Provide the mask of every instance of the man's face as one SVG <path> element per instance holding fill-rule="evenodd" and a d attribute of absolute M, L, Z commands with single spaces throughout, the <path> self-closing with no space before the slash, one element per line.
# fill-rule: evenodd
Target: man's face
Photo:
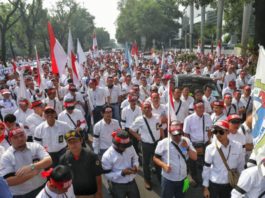
<path fill-rule="evenodd" d="M 182 93 L 180 89 L 175 89 L 173 93 L 173 96 L 175 100 L 179 100 L 181 96 L 181 92 Z"/>
<path fill-rule="evenodd" d="M 213 110 L 215 113 L 219 115 L 220 114 L 223 112 L 223 107 L 214 105 Z"/>
<path fill-rule="evenodd" d="M 21 149 L 25 147 L 27 138 L 25 132 L 17 134 L 10 138 L 11 145 L 16 149 Z"/>
<path fill-rule="evenodd" d="M 218 129 L 221 131 L 223 131 L 223 134 L 222 132 L 218 133 L 220 132 L 216 133 L 216 138 L 217 136 L 218 141 L 222 142 L 228 138 L 227 135 L 228 137 L 228 130 L 224 130 Z"/>
<path fill-rule="evenodd" d="M 24 111 L 26 111 L 28 108 L 28 104 L 19 104 L 19 107 Z"/>
<path fill-rule="evenodd" d="M 56 116 L 56 112 L 53 110 L 46 110 L 44 116 L 45 114 L 45 119 L 49 122 L 55 122 Z"/>
<path fill-rule="evenodd" d="M 69 149 L 72 153 L 76 153 L 81 150 L 82 146 L 82 142 L 80 138 L 75 138 L 68 140 L 67 143 Z"/>
<path fill-rule="evenodd" d="M 207 87 L 205 91 L 205 95 L 209 95 L 209 97 L 212 93 L 212 89 L 209 87 Z"/>
<path fill-rule="evenodd" d="M 229 106 L 230 104 L 231 106 L 232 101 L 232 97 L 230 96 L 226 96 L 224 99 L 224 103 Z"/>
<path fill-rule="evenodd" d="M 185 96 L 189 95 L 189 89 L 188 88 L 184 88 L 183 91 L 183 95 L 185 95 Z"/>
<path fill-rule="evenodd" d="M 194 109 L 198 116 L 202 116 L 205 110 L 204 105 L 205 104 L 199 104 L 201 105 L 196 105 L 194 108 Z"/>
<path fill-rule="evenodd" d="M 146 115 L 150 115 L 152 111 L 151 105 L 144 105 L 142 108 L 144 114 Z"/>
<path fill-rule="evenodd" d="M 112 77 L 108 77 L 107 80 L 107 85 L 113 85 L 113 78 Z"/>
<path fill-rule="evenodd" d="M 103 118 L 108 119 L 112 119 L 112 109 L 110 108 L 106 108 L 104 113 L 103 114 Z"/>
<path fill-rule="evenodd" d="M 154 97 L 153 95 L 151 99 L 154 104 L 156 104 L 160 103 L 160 99 L 159 94 L 154 94 Z"/>

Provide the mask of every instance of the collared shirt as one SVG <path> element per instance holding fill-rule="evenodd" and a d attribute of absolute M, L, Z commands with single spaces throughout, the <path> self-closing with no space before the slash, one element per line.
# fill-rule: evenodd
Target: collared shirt
<path fill-rule="evenodd" d="M 194 98 L 190 96 L 186 97 L 188 98 L 186 100 L 185 98 L 182 94 L 181 96 L 181 100 L 184 102 L 188 103 L 188 105 L 189 105 L 193 104 L 194 100 Z"/>
<path fill-rule="evenodd" d="M 25 113 L 21 108 L 20 108 L 16 110 L 14 114 L 16 117 L 16 122 L 20 123 L 25 126 L 25 125 L 27 126 L 26 122 L 26 118 L 34 112 L 32 109 L 27 109 Z"/>
<path fill-rule="evenodd" d="M 211 105 L 212 103 L 212 102 L 216 101 L 216 98 L 213 96 L 212 95 L 207 98 L 204 94 L 202 98 L 204 102 L 205 101 L 206 101 L 210 103 Z"/>
<path fill-rule="evenodd" d="M 3 99 L 1 100 L 0 101 L 0 106 L 2 106 L 4 107 L 0 109 L 3 119 L 7 114 L 14 114 L 14 113 L 17 109 L 17 107 L 16 102 L 12 99 Z"/>
<path fill-rule="evenodd" d="M 160 156 L 162 161 L 166 163 L 168 163 L 168 142 L 169 140 L 170 141 L 169 148 L 170 155 L 170 159 L 169 163 L 172 169 L 169 173 L 165 172 L 162 168 L 162 176 L 171 181 L 182 181 L 187 175 L 187 165 L 183 158 L 179 152 L 173 144 L 171 138 L 168 140 L 168 138 L 166 138 L 160 141 L 159 141 L 157 146 L 155 150 L 155 155 L 156 155 Z M 187 161 L 188 157 L 188 153 L 186 149 L 181 146 L 181 143 L 183 140 L 187 142 L 189 149 L 191 149 L 196 152 L 196 151 L 192 145 L 192 144 L 188 138 L 181 136 L 182 139 L 178 145 L 186 159 Z"/>
<path fill-rule="evenodd" d="M 133 123 L 130 128 L 134 131 L 139 133 L 143 142 L 153 144 L 154 142 L 150 134 L 147 126 L 144 120 L 144 117 L 142 116 L 138 116 Z M 151 118 L 147 118 L 145 117 L 150 127 L 152 133 L 155 139 L 155 141 L 158 141 L 160 138 L 160 130 L 161 126 L 160 119 L 159 115 L 153 114 Z"/>
<path fill-rule="evenodd" d="M 223 113 L 221 115 L 217 116 L 216 113 L 212 113 L 211 116 L 211 118 L 214 125 L 217 121 L 219 121 L 226 120 L 227 116 Z"/>
<path fill-rule="evenodd" d="M 28 126 L 29 130 L 26 130 L 28 136 L 33 136 L 35 131 L 36 127 L 42 123 L 44 120 L 45 122 L 45 119 L 37 114 L 35 113 L 33 113 L 26 118 L 26 122 L 25 125 Z"/>
<path fill-rule="evenodd" d="M 255 167 L 246 168 L 248 169 L 243 170 L 238 181 L 237 186 L 246 192 L 247 193 L 243 194 L 234 188 L 231 193 L 231 198 L 246 198 L 244 197 L 253 198 L 257 198 L 264 192 L 265 186 L 265 177 L 263 177 L 260 173 L 258 166 L 253 166 Z M 263 198 L 265 196 L 261 197 Z"/>
<path fill-rule="evenodd" d="M 126 106 L 123 110 L 122 108 L 121 117 L 121 125 L 123 129 L 125 128 L 129 128 L 132 124 L 135 119 L 139 116 L 142 115 L 142 111 L 141 111 L 140 107 L 136 106 L 134 110 L 132 110 L 130 105 Z"/>
<path fill-rule="evenodd" d="M 163 115 L 167 115 L 167 109 L 166 105 L 162 104 L 160 104 L 158 108 L 155 108 L 153 104 L 154 103 L 151 103 L 152 109 L 152 113 L 154 114 L 161 115 L 159 116 Z"/>
<path fill-rule="evenodd" d="M 224 112 L 226 116 L 228 116 L 232 114 L 237 114 L 238 111 L 235 104 L 232 104 L 228 106 L 225 105 L 225 107 Z"/>
<path fill-rule="evenodd" d="M 189 108 L 188 103 L 181 100 L 179 101 L 174 100 L 174 106 L 176 118 L 178 120 L 175 120 L 181 122 L 179 123 L 184 123 L 184 119 L 189 115 Z M 179 112 L 178 110 L 179 108 Z"/>
<path fill-rule="evenodd" d="M 142 85 L 140 85 L 140 87 L 139 98 L 143 101 L 149 97 L 150 95 L 150 85 L 146 85 L 145 87 Z"/>
<path fill-rule="evenodd" d="M 124 82 L 123 84 L 122 82 L 122 94 L 126 94 L 130 91 L 132 87 L 132 83 L 131 82 L 128 86 L 128 84 Z"/>
<path fill-rule="evenodd" d="M 38 160 L 41 160 L 49 156 L 49 155 L 42 146 L 36 143 L 32 142 L 27 142 L 26 144 L 26 148 L 22 151 L 17 151 L 12 147 L 14 146 L 10 146 L 3 155 L 1 159 L 0 166 L 1 167 L 0 171 L 0 175 L 4 177 L 5 178 L 12 175 L 13 176 L 17 171 L 19 169 L 24 166 L 29 165 Z M 13 186 L 10 186 L 10 189 L 13 195 L 23 195 L 28 193 L 43 185 L 46 181 L 46 180 L 42 178 L 40 174 L 37 175 L 21 184 Z"/>
<path fill-rule="evenodd" d="M 92 103 L 94 107 L 98 106 L 102 106 L 105 105 L 106 101 L 107 93 L 106 95 L 106 90 L 104 88 L 100 87 L 96 87 L 96 89 L 94 90 L 90 89 L 88 90 L 88 94 L 91 98 Z"/>
<path fill-rule="evenodd" d="M 62 194 L 58 194 L 54 192 L 53 192 L 48 188 L 47 183 L 45 187 L 45 188 L 40 191 L 40 193 L 35 197 L 38 198 L 75 198 L 74 192 L 73 189 L 73 185 L 71 185 L 67 192 Z"/>
<path fill-rule="evenodd" d="M 117 103 L 118 101 L 118 99 L 122 94 L 119 88 L 117 87 L 119 86 L 114 85 L 111 89 L 107 87 L 105 87 L 106 95 L 106 97 L 111 97 L 110 98 L 110 103 Z M 106 101 L 108 101 L 107 98 L 106 99 Z"/>
<path fill-rule="evenodd" d="M 216 145 L 221 149 L 224 154 L 225 158 L 227 159 L 227 163 L 230 169 L 236 169 L 239 173 L 244 169 L 245 159 L 244 153 L 243 150 L 242 145 L 230 140 L 228 146 L 226 147 L 219 142 L 216 138 L 211 144 L 206 147 L 205 156 L 205 164 L 203 168 L 202 176 L 203 180 L 203 186 L 208 187 L 209 185 L 209 181 L 219 184 L 227 184 L 229 183 L 228 178 L 228 172 L 216 147 Z"/>
<path fill-rule="evenodd" d="M 138 167 L 139 165 L 138 156 L 135 151 L 135 149 L 131 146 L 125 149 L 124 153 L 120 153 L 115 150 L 113 146 L 112 146 L 103 154 L 102 161 L 102 168 L 105 170 L 111 170 L 111 172 L 106 174 L 105 175 L 107 179 L 113 182 L 123 184 L 133 181 L 136 176 L 136 174 L 132 174 L 124 176 L 122 176 L 122 170 L 128 168 L 133 168 L 134 166 Z"/>
<path fill-rule="evenodd" d="M 120 126 L 118 120 L 112 118 L 110 124 L 107 124 L 104 119 L 102 119 L 94 125 L 94 129 L 93 136 L 94 134 L 93 143 L 93 148 L 95 153 L 99 155 L 100 149 L 107 149 L 111 146 L 112 142 L 112 132 L 115 131 L 120 128 Z"/>
<path fill-rule="evenodd" d="M 58 116 L 58 120 L 62 121 L 68 124 L 69 127 L 73 130 L 77 128 L 78 126 L 82 129 L 85 129 L 87 126 L 87 124 L 83 114 L 82 113 L 79 109 L 74 109 L 72 113 L 70 115 L 67 111 L 67 110 L 62 111 Z"/>
<path fill-rule="evenodd" d="M 250 97 L 244 97 L 246 96 L 242 95 L 240 101 L 244 106 L 246 109 L 247 107 L 246 112 L 252 111 L 253 105 L 253 97 L 249 96 Z"/>
<path fill-rule="evenodd" d="M 233 71 L 231 74 L 227 72 L 226 73 L 224 79 L 224 88 L 228 87 L 229 82 L 233 80 L 236 81 L 236 77 L 237 78 L 235 73 Z"/>
<path fill-rule="evenodd" d="M 238 114 L 239 109 L 245 108 L 244 104 L 239 100 L 240 101 L 238 101 L 233 98 L 232 101 L 232 105 L 233 103 L 236 107 L 237 111 Z"/>
<path fill-rule="evenodd" d="M 66 147 L 66 143 L 64 139 L 64 135 L 71 130 L 67 123 L 60 121 L 56 120 L 54 125 L 53 126 L 49 126 L 47 122 L 47 121 L 42 122 L 36 129 L 34 133 L 34 141 L 39 143 L 45 147 L 49 153 L 52 153 L 57 152 Z"/>
<path fill-rule="evenodd" d="M 208 140 L 208 133 L 207 131 L 211 128 L 212 124 L 212 121 L 209 114 L 205 113 L 204 114 L 202 117 L 199 117 L 195 112 L 187 117 L 184 121 L 184 124 L 183 129 L 184 133 L 189 134 L 192 142 L 201 143 L 206 143 Z M 203 127 L 203 119 L 204 121 L 204 130 Z M 203 118 L 204 116 L 204 120 Z"/>
<path fill-rule="evenodd" d="M 60 101 L 56 98 L 52 100 L 48 98 L 45 98 L 43 101 L 43 103 L 47 104 L 49 106 L 53 107 L 55 110 L 57 114 L 57 115 L 61 113 L 62 111 L 62 105 Z"/>

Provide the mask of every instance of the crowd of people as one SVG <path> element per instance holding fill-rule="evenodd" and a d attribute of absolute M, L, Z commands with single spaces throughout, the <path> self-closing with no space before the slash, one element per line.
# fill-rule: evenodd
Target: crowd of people
<path fill-rule="evenodd" d="M 178 59 L 179 53 L 170 50 L 162 56 L 158 55 L 148 58 L 141 55 L 132 64 L 126 60 L 122 52 L 108 52 L 96 57 L 88 54 L 87 61 L 82 65 L 83 73 L 79 80 L 80 84 L 74 82 L 71 68 L 66 66 L 67 70 L 64 77 L 52 72 L 50 61 L 44 61 L 41 66 L 43 73 L 32 67 L 21 70 L 26 88 L 25 97 L 21 97 L 21 79 L 16 72 L 1 75 L 1 87 L 0 110 L 1 114 L 0 131 L 0 197 L 29 198 L 102 197 L 102 178 L 107 181 L 107 187 L 113 198 L 140 198 L 140 193 L 135 179 L 139 171 L 143 172 L 145 190 L 152 190 L 154 181 L 161 183 L 161 198 L 184 198 L 189 186 L 202 188 L 202 195 L 206 198 L 256 198 L 265 196 L 265 155 L 257 157 L 253 151 L 252 118 L 254 76 L 249 71 L 252 59 L 230 55 L 223 55 L 217 58 L 213 53 L 206 56 L 198 55 L 196 59 L 191 61 L 182 61 Z M 211 78 L 216 83 L 220 96 L 214 97 L 212 84 L 206 84 L 195 90 L 188 86 L 178 87 L 174 77 L 179 74 L 189 74 L 191 79 L 194 76 L 203 76 Z M 173 118 L 169 113 L 169 103 L 174 106 Z M 38 78 L 42 80 L 41 87 L 37 84 Z"/>

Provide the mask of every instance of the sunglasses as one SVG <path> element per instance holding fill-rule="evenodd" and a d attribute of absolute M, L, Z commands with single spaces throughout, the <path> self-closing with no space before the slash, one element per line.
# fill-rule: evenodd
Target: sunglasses
<path fill-rule="evenodd" d="M 220 129 L 215 129 L 213 132 L 213 134 L 217 134 L 224 135 L 225 131 Z"/>
<path fill-rule="evenodd" d="M 230 122 L 233 124 L 240 124 L 242 122 L 239 120 L 231 120 Z"/>
<path fill-rule="evenodd" d="M 69 137 L 76 136 L 76 132 L 74 131 L 70 131 L 72 132 L 68 132 L 65 134 L 65 138 L 68 139 Z"/>

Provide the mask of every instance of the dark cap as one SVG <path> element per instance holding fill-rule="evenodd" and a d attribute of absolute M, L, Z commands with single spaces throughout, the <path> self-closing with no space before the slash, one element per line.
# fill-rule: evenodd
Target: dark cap
<path fill-rule="evenodd" d="M 113 141 L 112 139 L 113 144 L 117 146 L 121 146 L 125 148 L 127 148 L 131 146 L 132 144 L 130 138 L 128 134 L 129 133 L 124 130 L 118 129 L 120 130 L 113 131 L 112 133 Z"/>

